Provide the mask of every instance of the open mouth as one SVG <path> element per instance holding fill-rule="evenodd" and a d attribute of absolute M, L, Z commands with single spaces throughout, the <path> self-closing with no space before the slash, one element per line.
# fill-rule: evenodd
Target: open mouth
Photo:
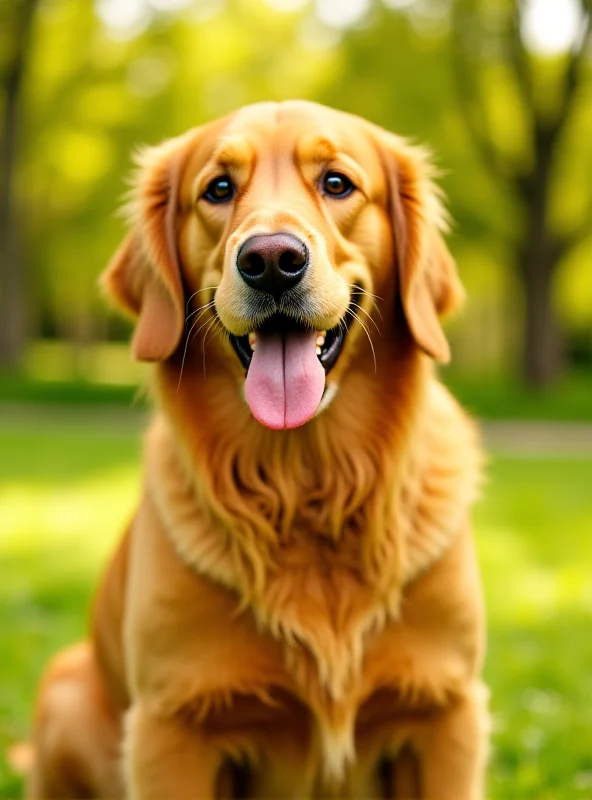
<path fill-rule="evenodd" d="M 342 351 L 348 332 L 348 321 L 353 315 L 347 314 L 345 319 L 332 329 L 317 331 L 281 314 L 275 314 L 258 328 L 243 336 L 230 335 L 230 340 L 235 351 L 246 371 L 245 395 L 254 417 L 265 426 L 275 430 L 299 427 L 307 422 L 316 414 L 324 393 L 326 375 L 336 363 Z"/>
<path fill-rule="evenodd" d="M 230 340 L 244 368 L 248 371 L 256 348 L 258 339 L 275 332 L 281 333 L 284 338 L 290 336 L 292 332 L 301 333 L 306 333 L 311 330 L 284 316 L 278 314 L 268 319 L 261 328 L 243 336 L 230 335 Z M 343 348 L 348 330 L 347 324 L 343 323 L 327 331 L 317 331 L 315 338 L 315 354 L 322 366 L 327 375 L 337 361 Z"/>

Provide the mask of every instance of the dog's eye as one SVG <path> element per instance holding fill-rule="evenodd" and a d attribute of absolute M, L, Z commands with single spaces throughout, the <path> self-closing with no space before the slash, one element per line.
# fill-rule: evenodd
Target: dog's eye
<path fill-rule="evenodd" d="M 334 171 L 328 171 L 323 178 L 323 189 L 326 194 L 339 198 L 343 198 L 349 195 L 355 188 L 355 187 L 351 180 L 341 173 Z"/>
<path fill-rule="evenodd" d="M 233 198 L 235 189 L 229 177 L 225 176 L 221 176 L 211 181 L 207 187 L 203 195 L 204 199 L 212 203 L 222 203 L 227 202 Z"/>

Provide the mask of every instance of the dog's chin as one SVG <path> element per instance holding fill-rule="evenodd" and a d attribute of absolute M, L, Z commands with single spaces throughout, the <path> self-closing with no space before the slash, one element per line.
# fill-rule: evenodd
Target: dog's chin
<path fill-rule="evenodd" d="M 327 377 L 341 357 L 349 335 L 349 323 L 354 315 L 347 312 L 338 324 L 326 330 L 319 330 L 302 319 L 297 320 L 280 313 L 273 314 L 247 334 L 241 336 L 230 333 L 229 338 L 236 355 L 245 370 L 244 397 L 255 419 L 272 430 L 284 430 L 300 427 L 324 411 L 335 397 L 337 386 L 336 381 L 328 381 Z M 353 311 L 353 305 L 347 311 Z"/>

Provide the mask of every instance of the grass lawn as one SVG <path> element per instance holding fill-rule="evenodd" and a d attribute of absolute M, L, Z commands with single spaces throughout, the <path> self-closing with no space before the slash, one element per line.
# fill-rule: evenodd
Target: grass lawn
<path fill-rule="evenodd" d="M 592 460 L 501 458 L 492 459 L 485 496 L 476 512 L 477 538 L 488 604 L 490 636 L 486 675 L 492 691 L 494 739 L 489 796 L 495 800 L 567 800 L 592 797 L 592 548 Z M 2 759 L 7 745 L 27 734 L 35 684 L 44 662 L 55 650 L 83 634 L 93 585 L 126 518 L 131 513 L 138 490 L 140 441 L 135 423 L 113 425 L 88 411 L 88 418 L 48 415 L 40 405 L 38 418 L 3 420 L 0 408 L 0 539 L 0 631 L 0 797 L 16 797 L 20 784 Z"/>

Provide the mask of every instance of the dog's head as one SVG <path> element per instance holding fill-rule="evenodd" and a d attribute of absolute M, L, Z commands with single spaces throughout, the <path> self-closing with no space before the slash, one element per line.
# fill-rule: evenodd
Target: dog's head
<path fill-rule="evenodd" d="M 139 360 L 189 359 L 184 368 L 192 368 L 191 352 L 199 341 L 216 366 L 232 375 L 256 419 L 271 429 L 295 428 L 307 422 L 328 403 L 352 359 L 364 360 L 375 370 L 365 336 L 377 341 L 376 328 L 382 328 L 378 356 L 404 346 L 423 351 L 436 360 L 446 362 L 450 353 L 439 318 L 454 308 L 462 293 L 455 267 L 441 236 L 446 219 L 423 151 L 359 118 L 304 101 L 253 105 L 143 153 L 131 206 L 132 230 L 104 274 L 106 292 L 137 319 L 132 350 Z M 228 335 L 205 340 L 204 334 L 217 325 Z"/>

